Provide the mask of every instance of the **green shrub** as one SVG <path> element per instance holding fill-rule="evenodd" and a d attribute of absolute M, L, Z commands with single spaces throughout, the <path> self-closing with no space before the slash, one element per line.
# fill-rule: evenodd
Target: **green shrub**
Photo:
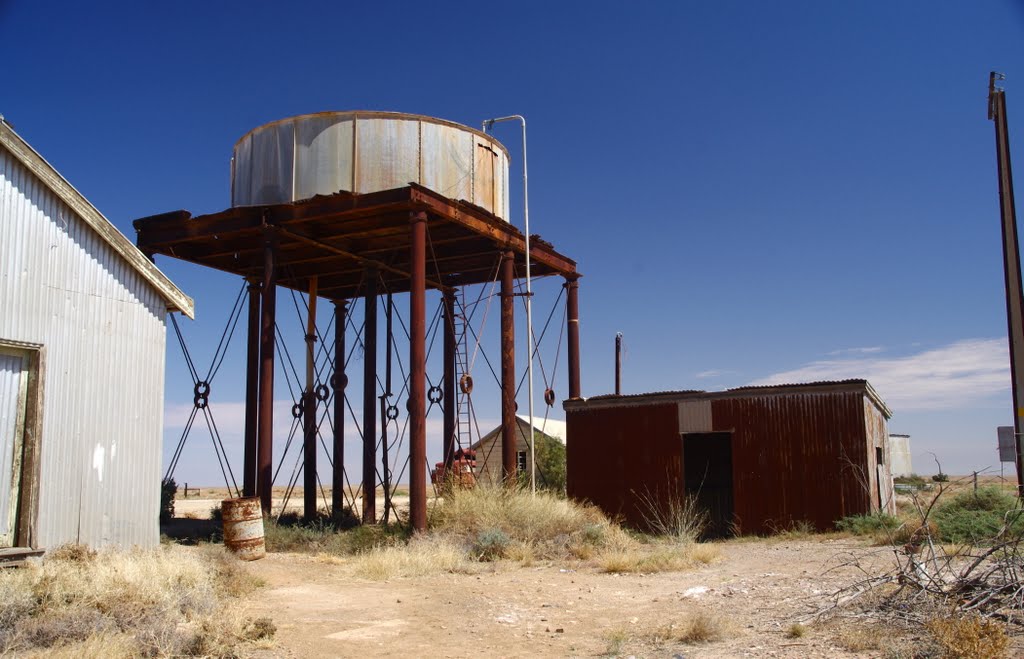
<path fill-rule="evenodd" d="M 473 549 L 473 553 L 476 554 L 481 561 L 488 561 L 503 558 L 509 546 L 511 541 L 508 535 L 500 529 L 492 528 L 480 532 L 477 537 Z"/>
<path fill-rule="evenodd" d="M 850 515 L 837 521 L 836 526 L 838 530 L 848 532 L 860 536 L 872 536 L 879 533 L 887 533 L 895 531 L 901 523 L 896 517 L 882 513 Z"/>
<path fill-rule="evenodd" d="M 564 494 L 566 486 L 566 449 L 564 444 L 551 439 L 538 432 L 534 432 L 535 463 L 537 467 L 537 480 L 538 486 L 555 493 Z"/>
<path fill-rule="evenodd" d="M 175 496 L 178 489 L 173 477 L 162 481 L 161 488 L 161 497 L 159 517 L 161 522 L 168 522 L 174 517 L 175 509 Z"/>
<path fill-rule="evenodd" d="M 923 489 L 927 484 L 925 478 L 916 474 L 909 474 L 911 475 L 900 477 L 896 477 L 893 479 L 895 484 L 898 484 L 911 486 L 917 489 Z"/>
<path fill-rule="evenodd" d="M 946 474 L 941 472 L 936 474 L 931 477 L 932 481 L 939 483 L 945 483 L 949 481 L 949 476 Z"/>
<path fill-rule="evenodd" d="M 1013 495 L 996 487 L 984 487 L 975 492 L 969 491 L 960 493 L 950 501 L 940 506 L 934 514 L 934 520 L 938 527 L 941 540 L 954 543 L 989 544 L 1006 525 L 1013 532 L 1024 532 L 1024 524 L 1017 500 Z"/>

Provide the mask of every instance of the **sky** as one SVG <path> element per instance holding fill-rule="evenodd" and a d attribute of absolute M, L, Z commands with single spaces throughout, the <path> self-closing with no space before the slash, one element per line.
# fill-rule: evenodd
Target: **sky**
<path fill-rule="evenodd" d="M 5 62 L 0 114 L 131 239 L 134 218 L 182 208 L 198 216 L 230 206 L 229 163 L 233 143 L 254 126 L 293 115 L 329 110 L 390 110 L 435 116 L 477 127 L 486 118 L 517 113 L 528 118 L 530 228 L 579 263 L 583 395 L 612 391 L 614 336 L 624 333 L 624 393 L 867 377 L 893 410 L 889 431 L 910 435 L 915 471 L 934 473 L 933 453 L 947 473 L 999 472 L 995 426 L 1012 424 L 993 125 L 986 117 L 988 71 L 1005 72 L 1012 154 L 1023 163 L 1018 135 L 1024 135 L 1024 2 L 820 2 L 310 3 L 70 3 L 0 0 L 0 54 Z M 196 301 L 197 320 L 178 321 L 197 362 L 208 365 L 241 285 L 237 278 L 158 256 L 156 264 Z M 242 325 L 212 386 L 211 407 L 236 470 L 241 467 Z M 557 351 L 560 281 L 539 280 L 534 313 L 540 323 L 555 308 L 551 334 L 540 347 L 545 373 L 537 375 L 537 415 L 546 413 L 540 396 L 547 381 L 565 398 L 565 350 Z M 172 455 L 191 407 L 192 386 L 172 330 L 168 332 L 164 456 Z M 208 433 L 194 432 L 183 450 L 175 479 L 207 486 L 222 482 Z M 494 128 L 512 155 L 512 220 L 522 228 L 519 132 L 507 123 Z M 486 433 L 499 418 L 493 379 L 478 360 L 477 422 Z M 279 371 L 275 461 L 287 436 L 292 393 Z M 302 351 L 298 313 L 280 321 L 296 356 Z M 480 331 L 496 368 L 497 310 Z M 345 466 L 358 474 L 358 448 L 348 441 Z M 441 452 L 439 435 L 428 435 L 431 460 Z M 437 355 L 432 354 L 428 376 L 438 379 Z M 302 305 L 283 293 L 278 306 Z M 348 367 L 362 371 L 357 348 Z M 294 447 L 281 470 L 294 469 Z M 558 404 L 547 413 L 564 419 Z"/>

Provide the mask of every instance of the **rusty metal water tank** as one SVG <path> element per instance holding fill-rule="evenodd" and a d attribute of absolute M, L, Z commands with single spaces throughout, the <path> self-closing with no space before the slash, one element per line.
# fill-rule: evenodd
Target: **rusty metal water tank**
<path fill-rule="evenodd" d="M 468 201 L 507 221 L 509 216 L 508 185 L 509 156 L 504 146 L 488 135 L 463 125 L 424 116 L 390 112 L 351 111 L 308 114 L 272 122 L 250 131 L 235 144 L 232 162 L 232 206 L 240 206 L 285 203 L 343 191 L 367 193 L 407 186 L 411 181 L 450 198 Z"/>

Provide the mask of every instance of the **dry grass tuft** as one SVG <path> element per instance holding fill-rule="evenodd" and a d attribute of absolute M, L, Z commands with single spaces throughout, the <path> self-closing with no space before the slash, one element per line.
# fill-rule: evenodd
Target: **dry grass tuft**
<path fill-rule="evenodd" d="M 852 652 L 861 652 L 876 651 L 882 649 L 881 642 L 886 636 L 878 633 L 877 629 L 859 627 L 843 629 L 836 635 L 835 640 L 842 647 Z"/>
<path fill-rule="evenodd" d="M 608 573 L 651 573 L 688 570 L 717 560 L 720 555 L 719 549 L 713 545 L 690 543 L 681 544 L 671 543 L 657 543 L 649 545 L 635 543 L 630 546 L 620 548 L 604 553 L 597 558 L 597 563 L 601 571 Z"/>
<path fill-rule="evenodd" d="M 786 638 L 793 639 L 802 638 L 807 634 L 808 630 L 805 625 L 798 623 L 793 623 L 787 630 L 785 634 Z"/>
<path fill-rule="evenodd" d="M 702 536 L 709 524 L 708 512 L 699 506 L 696 497 L 681 494 L 667 497 L 660 497 L 655 494 L 646 493 L 638 496 L 641 514 L 648 529 L 656 535 L 682 542 L 693 542 Z"/>
<path fill-rule="evenodd" d="M 697 612 L 684 622 L 682 626 L 675 634 L 675 638 L 685 643 L 692 644 L 716 642 L 723 639 L 726 632 L 726 627 L 722 621 L 704 612 Z"/>
<path fill-rule="evenodd" d="M 596 508 L 567 500 L 544 491 L 533 495 L 527 491 L 498 488 L 479 487 L 472 490 L 457 490 L 431 510 L 429 522 L 431 535 L 443 537 L 463 547 L 470 559 L 479 561 L 510 560 L 526 565 L 543 560 L 592 560 L 606 552 L 636 544 L 634 540 L 619 527 L 611 522 Z"/>
<path fill-rule="evenodd" d="M 478 487 L 471 490 L 455 490 L 445 501 L 431 509 L 429 525 L 433 533 L 450 537 L 466 546 L 478 560 L 492 560 L 514 556 L 531 560 L 576 558 L 593 555 L 597 549 L 620 541 L 625 534 L 617 527 L 611 524 L 598 509 L 569 501 L 547 492 L 538 492 L 535 496 L 528 492 L 494 487 Z"/>
<path fill-rule="evenodd" d="M 630 639 L 630 635 L 625 628 L 619 627 L 610 630 L 604 633 L 604 639 L 609 643 L 605 651 L 605 656 L 616 657 L 621 654 L 624 644 Z"/>
<path fill-rule="evenodd" d="M 234 648 L 245 640 L 239 634 L 244 622 L 224 613 L 230 600 L 251 592 L 260 584 L 235 559 L 214 548 L 204 551 L 185 551 L 180 548 L 97 552 L 75 545 L 56 549 L 41 561 L 35 561 L 21 569 L 0 572 L 0 654 L 21 654 L 41 651 L 89 656 L 147 656 L 188 655 L 223 656 L 235 654 Z"/>
<path fill-rule="evenodd" d="M 353 558 L 353 568 L 356 574 L 368 579 L 381 581 L 399 577 L 415 577 L 441 573 L 467 573 L 472 569 L 463 548 L 448 538 L 424 536 L 415 538 L 408 545 L 383 547 L 375 551 L 363 553 Z"/>
<path fill-rule="evenodd" d="M 942 649 L 942 656 L 952 659 L 998 659 L 1008 656 L 1010 641 L 1003 625 L 991 620 L 984 619 L 977 616 L 935 618 L 925 625 Z"/>

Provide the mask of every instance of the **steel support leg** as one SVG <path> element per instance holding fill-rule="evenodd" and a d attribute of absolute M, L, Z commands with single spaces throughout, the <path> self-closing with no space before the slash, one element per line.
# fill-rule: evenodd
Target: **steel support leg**
<path fill-rule="evenodd" d="M 514 486 L 517 478 L 517 451 L 515 359 L 514 294 L 514 255 L 512 251 L 507 251 L 502 254 L 501 269 L 501 347 L 501 369 L 502 391 L 501 403 L 502 425 L 502 477 L 506 486 Z"/>
<path fill-rule="evenodd" d="M 259 410 L 257 488 L 261 501 L 263 516 L 270 516 L 272 501 L 273 421 L 276 314 L 276 266 L 277 238 L 273 231 L 268 229 L 265 234 L 264 243 L 264 266 L 261 297 Z"/>
<path fill-rule="evenodd" d="M 409 396 L 410 432 L 410 519 L 413 531 L 424 531 L 426 527 L 426 318 L 425 308 L 426 288 L 426 241 L 427 219 L 426 213 L 416 212 L 411 214 L 410 280 L 410 373 Z"/>
<path fill-rule="evenodd" d="M 318 406 L 315 391 L 315 361 L 317 279 L 313 277 L 310 282 L 306 340 L 306 385 L 303 398 L 303 512 L 305 519 L 312 520 L 317 516 L 317 410 Z"/>
<path fill-rule="evenodd" d="M 335 306 L 335 339 L 334 372 L 332 387 L 334 393 L 333 406 L 334 435 L 333 440 L 332 503 L 332 516 L 336 524 L 341 522 L 344 505 L 345 472 L 344 467 L 344 436 L 345 392 L 347 381 L 345 369 L 346 347 L 345 333 L 347 320 L 347 301 L 336 301 Z"/>
<path fill-rule="evenodd" d="M 367 523 L 376 523 L 376 441 L 377 437 L 376 418 L 378 401 L 377 396 L 376 371 L 377 343 L 377 318 L 378 272 L 372 269 L 366 272 L 367 289 L 364 299 L 365 316 L 364 325 L 363 433 L 362 498 L 362 522 Z"/>
<path fill-rule="evenodd" d="M 243 496 L 248 497 L 256 496 L 257 466 L 259 385 L 260 373 L 260 331 L 261 327 L 260 306 L 260 285 L 258 281 L 250 280 L 247 290 L 248 294 L 248 322 L 246 376 L 246 393 L 243 470 Z"/>
<path fill-rule="evenodd" d="M 567 343 L 568 379 L 568 399 L 577 399 L 581 398 L 580 375 L 579 311 L 578 300 L 578 278 L 567 278 L 565 285 L 567 294 L 566 298 L 567 312 Z"/>
<path fill-rule="evenodd" d="M 446 474 L 451 467 L 456 443 L 456 395 L 457 359 L 455 327 L 455 291 L 450 289 L 443 292 L 444 315 L 443 356 L 444 365 L 443 384 L 443 456 Z"/>

